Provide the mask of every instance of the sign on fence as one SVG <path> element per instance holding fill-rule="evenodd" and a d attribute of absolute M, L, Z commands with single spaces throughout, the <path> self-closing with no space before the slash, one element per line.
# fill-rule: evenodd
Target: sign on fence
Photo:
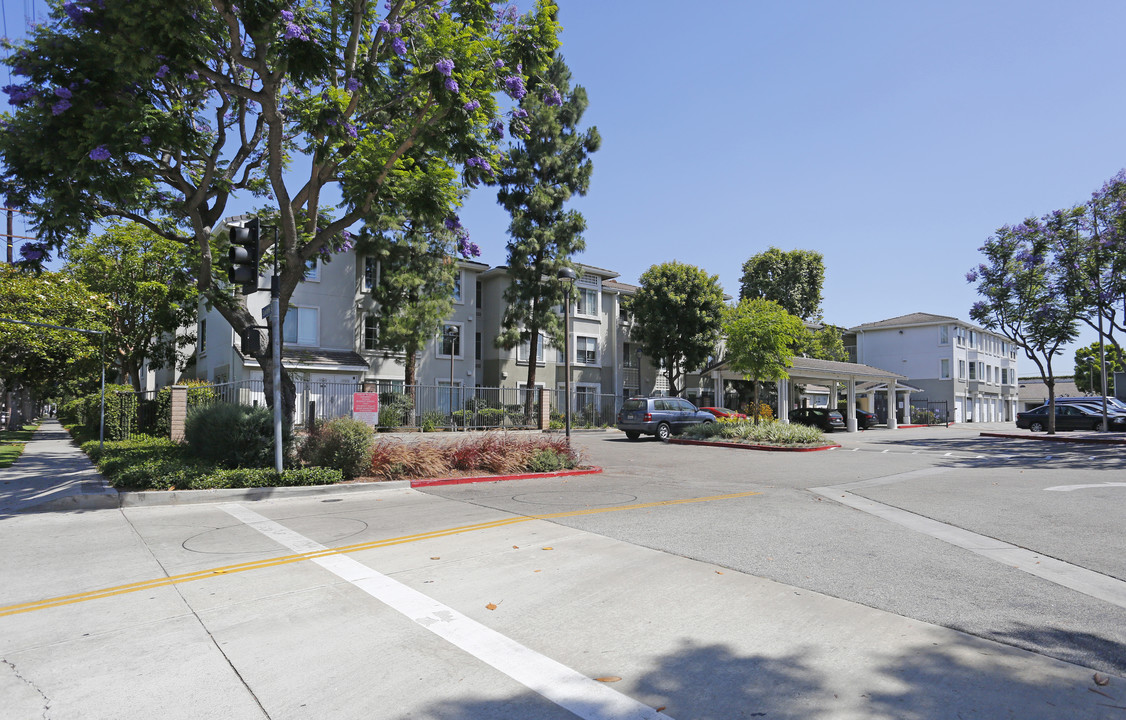
<path fill-rule="evenodd" d="M 354 419 L 360 420 L 370 425 L 374 426 L 378 424 L 379 408 L 379 393 L 373 393 L 357 392 L 353 394 L 353 410 L 352 415 Z"/>

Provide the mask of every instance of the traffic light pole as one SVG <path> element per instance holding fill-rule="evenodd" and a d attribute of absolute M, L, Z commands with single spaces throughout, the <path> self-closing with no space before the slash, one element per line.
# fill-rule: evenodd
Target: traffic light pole
<path fill-rule="evenodd" d="M 280 475 L 283 470 L 283 458 L 281 384 L 281 355 L 282 333 L 280 310 L 280 280 L 278 270 L 278 228 L 274 225 L 274 272 L 271 279 L 271 306 L 270 311 L 272 328 L 273 392 L 274 431 L 275 449 L 275 470 Z"/>

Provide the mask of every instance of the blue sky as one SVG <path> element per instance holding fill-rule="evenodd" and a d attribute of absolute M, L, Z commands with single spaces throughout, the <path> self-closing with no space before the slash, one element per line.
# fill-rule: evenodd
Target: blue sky
<path fill-rule="evenodd" d="M 589 195 L 573 203 L 587 217 L 587 250 L 577 260 L 619 272 L 621 281 L 634 283 L 648 266 L 677 259 L 717 274 L 726 292 L 737 296 L 742 262 L 771 246 L 817 250 L 826 258 L 825 320 L 847 327 L 911 312 L 928 312 L 966 318 L 976 296 L 963 275 L 980 260 L 977 249 L 996 227 L 1083 201 L 1126 164 L 1126 110 L 1121 33 L 1126 24 L 1126 3 L 1106 1 L 989 1 L 762 1 L 560 0 L 564 56 L 591 101 L 584 121 L 597 126 L 603 138 Z M 504 264 L 508 216 L 495 202 L 495 192 L 482 186 L 471 197 L 461 216 L 490 265 Z M 43 0 L 4 0 L 8 34 L 17 37 L 29 12 L 46 13 Z M 1057 365 L 1070 369 L 1071 351 Z M 1082 343 L 1094 342 L 1094 332 L 1084 332 Z M 1022 374 L 1035 372 L 1026 360 Z"/>

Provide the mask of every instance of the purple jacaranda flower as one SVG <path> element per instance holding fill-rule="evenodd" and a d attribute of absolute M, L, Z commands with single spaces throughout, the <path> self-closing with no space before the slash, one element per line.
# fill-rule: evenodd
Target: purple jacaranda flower
<path fill-rule="evenodd" d="M 37 96 L 37 92 L 35 88 L 29 85 L 8 85 L 3 88 L 3 92 L 9 96 L 9 104 L 17 106 L 24 104 Z"/>
<path fill-rule="evenodd" d="M 151 137 L 146 135 L 141 138 L 141 140 L 142 144 L 147 146 L 151 144 Z"/>
<path fill-rule="evenodd" d="M 967 272 L 965 276 L 967 282 L 976 282 L 978 278 L 978 274 L 972 270 Z"/>
<path fill-rule="evenodd" d="M 158 69 L 156 73 L 156 78 L 163 78 L 169 73 L 170 69 L 168 65 L 161 65 Z"/>
<path fill-rule="evenodd" d="M 283 20 L 288 23 L 292 23 L 294 19 L 294 13 L 289 10 L 282 10 L 280 14 Z"/>
<path fill-rule="evenodd" d="M 325 121 L 327 125 L 331 126 L 335 126 L 339 123 L 339 119 L 335 116 L 329 116 Z"/>
<path fill-rule="evenodd" d="M 70 89 L 63 87 L 56 87 L 53 91 L 56 96 L 62 99 L 67 100 L 72 99 L 72 92 Z"/>
<path fill-rule="evenodd" d="M 508 76 L 504 81 L 506 90 L 509 95 L 515 99 L 519 100 L 526 95 L 526 91 L 523 79 L 518 76 Z"/>
<path fill-rule="evenodd" d="M 189 80 L 198 80 L 200 76 L 199 77 L 199 73 L 195 71 L 191 71 L 191 72 L 187 74 L 186 78 Z"/>
<path fill-rule="evenodd" d="M 43 259 L 45 255 L 45 251 L 40 244 L 32 243 L 24 243 L 20 248 L 19 254 L 26 262 L 37 262 Z"/>
<path fill-rule="evenodd" d="M 392 48 L 397 55 L 405 55 L 407 52 L 407 46 L 401 37 L 394 37 L 391 42 Z"/>
<path fill-rule="evenodd" d="M 308 42 L 309 38 L 305 28 L 294 23 L 288 23 L 286 27 L 284 38 L 288 40 L 296 39 Z"/>
<path fill-rule="evenodd" d="M 90 151 L 89 155 L 90 159 L 97 161 L 102 161 L 110 159 L 111 154 L 106 145 L 101 145 Z"/>
<path fill-rule="evenodd" d="M 494 61 L 494 68 L 496 69 L 500 69 L 504 67 L 505 67 L 505 63 L 503 59 L 498 59 Z"/>
<path fill-rule="evenodd" d="M 378 24 L 379 29 L 385 32 L 390 32 L 390 23 L 385 20 Z"/>
<path fill-rule="evenodd" d="M 549 93 L 547 93 L 543 99 L 544 105 L 555 106 L 561 106 L 563 101 L 560 93 L 557 88 L 552 87 Z"/>
<path fill-rule="evenodd" d="M 463 109 L 468 112 L 471 112 L 480 108 L 480 103 L 476 100 L 471 100 L 463 105 Z"/>
<path fill-rule="evenodd" d="M 61 114 L 71 108 L 71 102 L 66 99 L 61 99 L 51 106 L 52 114 L 56 116 Z"/>
<path fill-rule="evenodd" d="M 84 24 L 86 19 L 86 15 L 92 11 L 89 8 L 79 4 L 78 2 L 67 2 L 63 4 L 63 10 L 73 23 L 78 24 Z"/>
<path fill-rule="evenodd" d="M 479 157 L 471 157 L 466 161 L 466 165 L 470 167 L 478 167 L 492 174 L 493 171 L 489 162 L 485 158 Z"/>
<path fill-rule="evenodd" d="M 454 68 L 454 63 L 450 60 L 444 59 L 435 63 L 435 67 L 443 76 L 450 77 Z"/>
<path fill-rule="evenodd" d="M 528 116 L 527 110 L 522 108 L 516 108 L 512 113 L 513 118 L 523 118 Z"/>
<path fill-rule="evenodd" d="M 445 227 L 450 230 L 455 230 L 461 228 L 462 226 L 458 215 L 452 215 L 444 220 Z"/>
<path fill-rule="evenodd" d="M 450 91 L 455 93 L 459 91 L 459 86 L 456 80 L 452 78 L 447 78 L 444 84 L 445 88 Z"/>
<path fill-rule="evenodd" d="M 348 122 L 344 122 L 344 128 L 346 133 L 350 137 L 354 139 L 358 137 L 358 133 L 356 127 L 352 124 Z"/>
<path fill-rule="evenodd" d="M 498 138 L 504 138 L 505 135 L 503 122 L 499 121 L 495 121 L 490 127 L 493 134 Z"/>
<path fill-rule="evenodd" d="M 360 85 L 360 81 L 356 78 L 352 77 L 347 80 L 345 87 L 348 92 L 354 92 L 359 89 Z"/>

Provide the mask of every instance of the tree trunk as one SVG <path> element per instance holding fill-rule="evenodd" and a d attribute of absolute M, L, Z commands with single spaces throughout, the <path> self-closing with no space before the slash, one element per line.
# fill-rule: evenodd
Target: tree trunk
<path fill-rule="evenodd" d="M 283 364 L 281 368 L 281 392 L 282 422 L 285 427 L 293 427 L 296 404 L 296 388 L 293 379 Z M 272 410 L 274 406 L 274 397 L 273 366 L 272 353 L 268 351 L 255 356 L 263 372 L 263 384 L 266 404 L 268 408 Z"/>
<path fill-rule="evenodd" d="M 529 328 L 529 352 L 525 399 L 525 423 L 530 425 L 533 421 L 535 404 L 537 367 L 536 359 L 539 342 L 539 327 Z"/>
<path fill-rule="evenodd" d="M 758 378 L 753 381 L 753 403 L 752 410 L 754 414 L 754 422 L 756 425 L 760 423 L 761 415 L 759 401 L 760 391 L 760 384 Z"/>

